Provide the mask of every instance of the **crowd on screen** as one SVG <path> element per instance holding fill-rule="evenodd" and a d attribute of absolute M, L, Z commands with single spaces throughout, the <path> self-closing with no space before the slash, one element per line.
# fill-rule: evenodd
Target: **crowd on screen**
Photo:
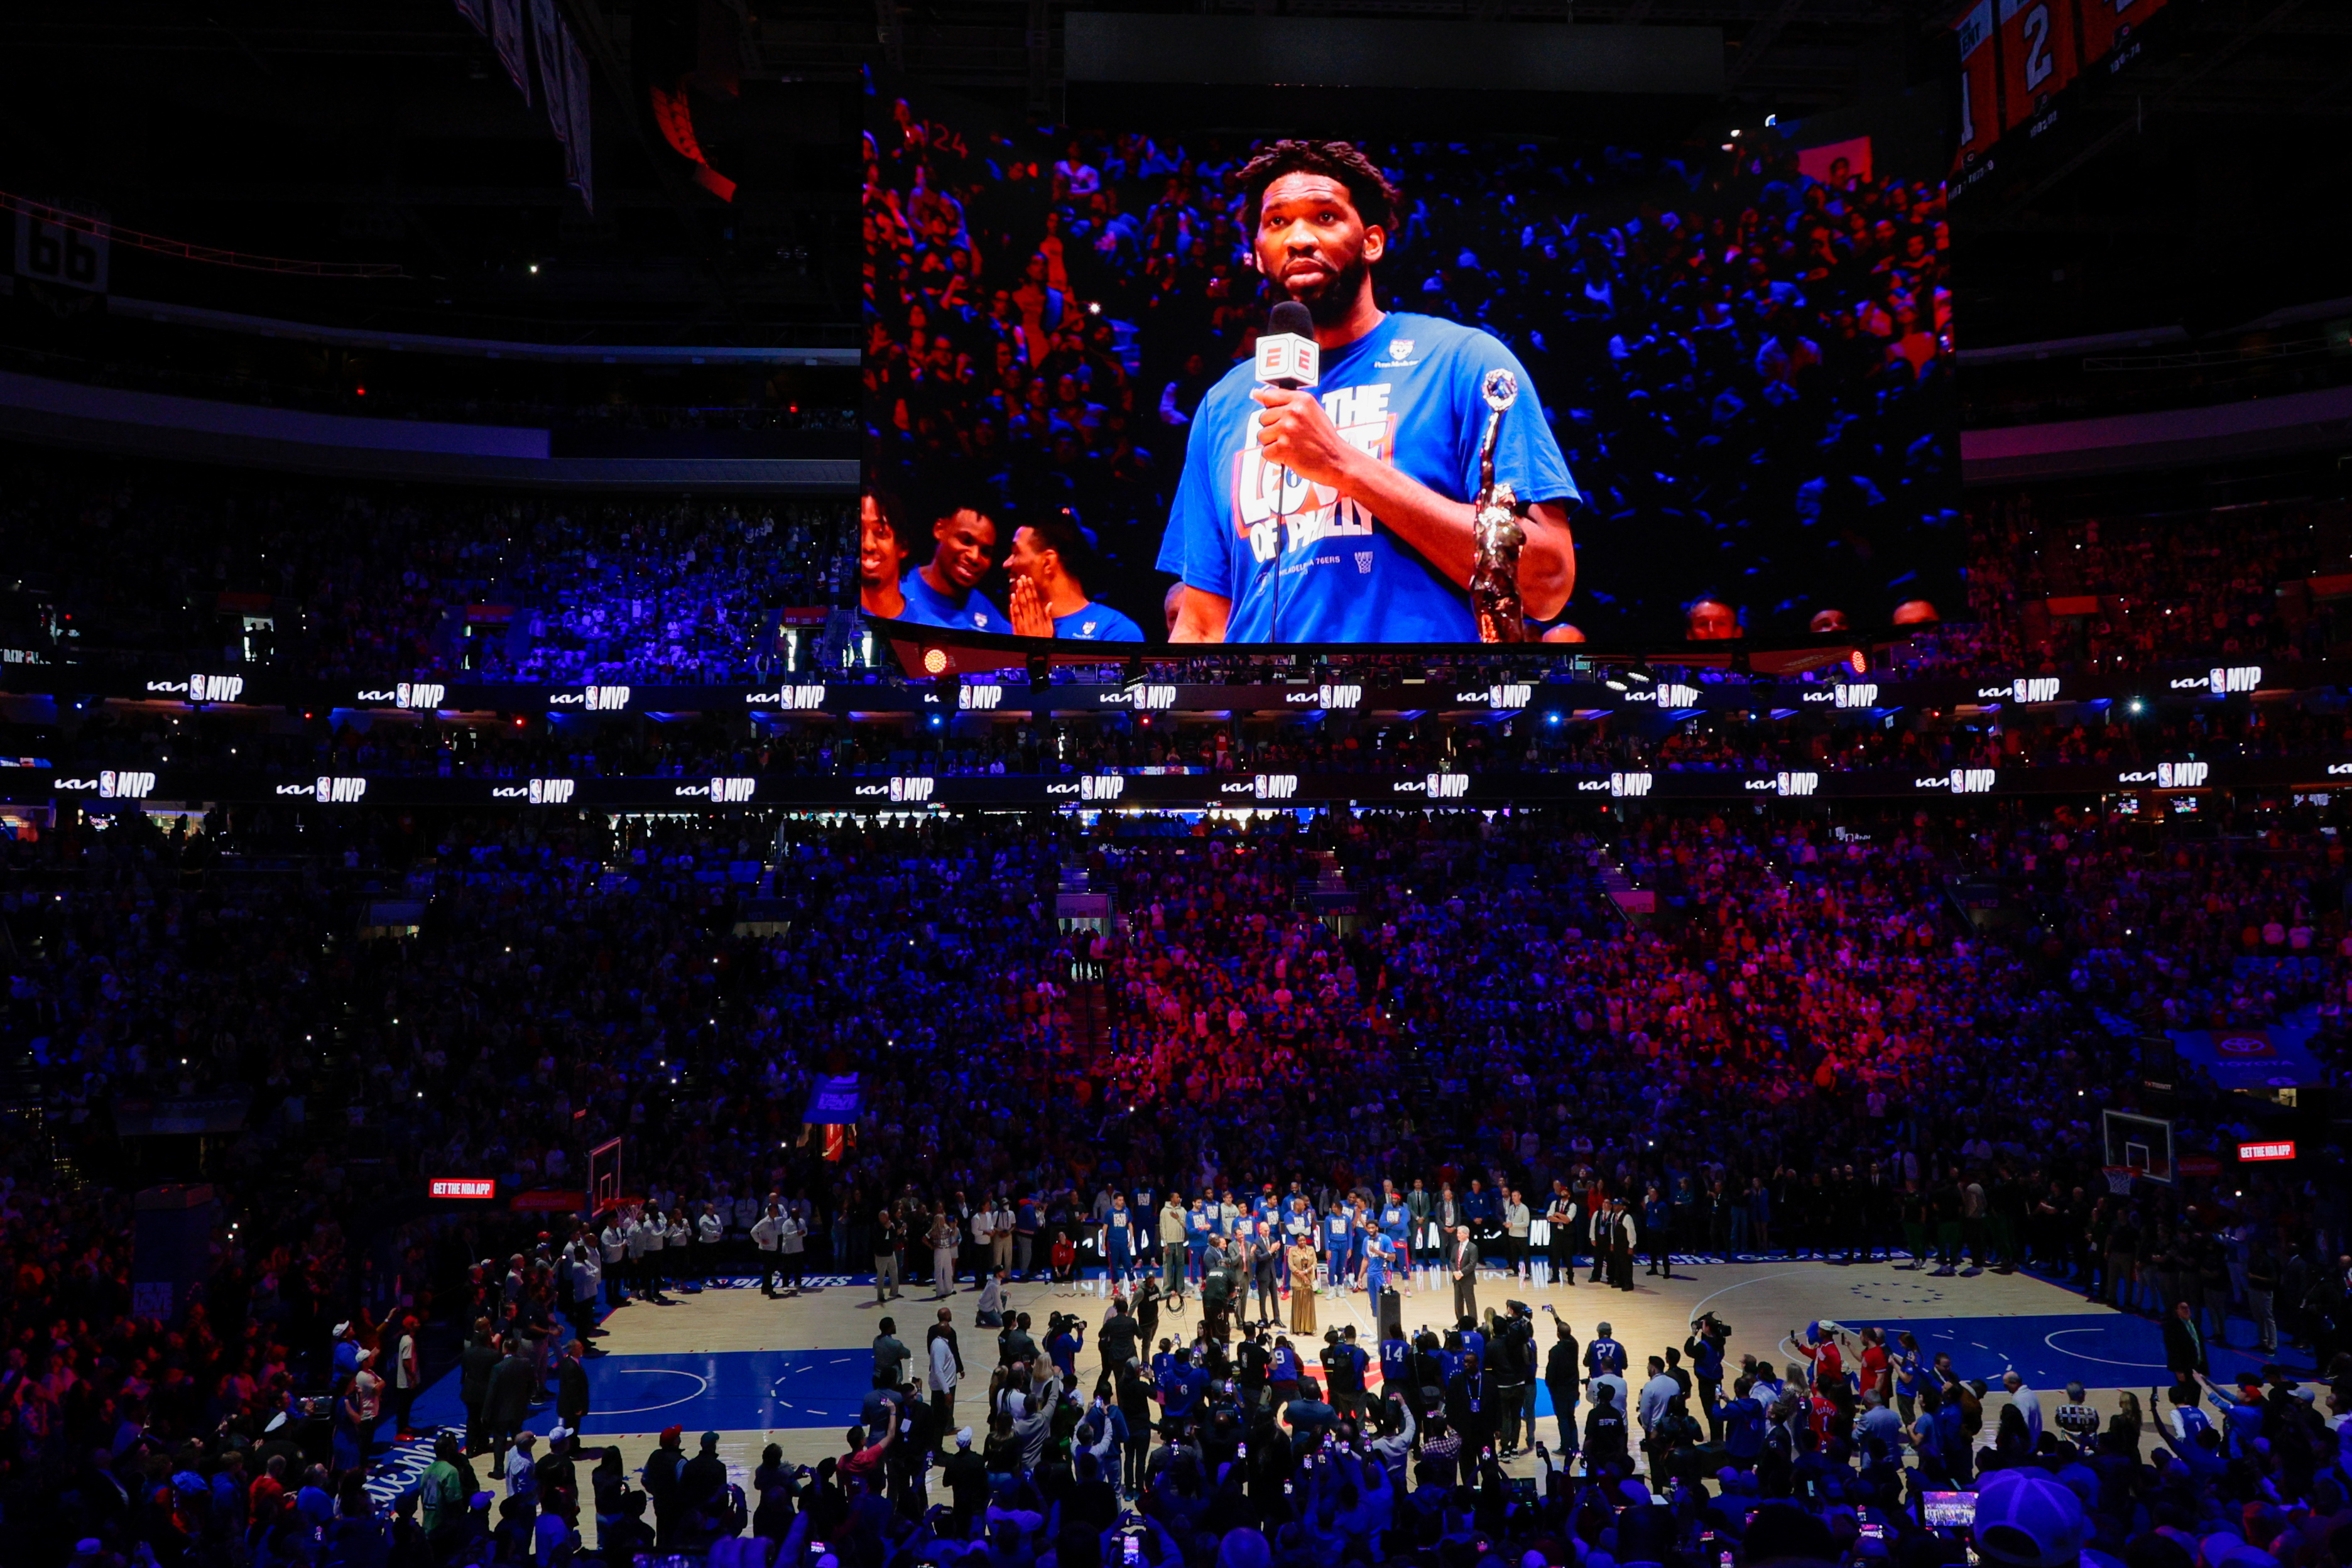
<path fill-rule="evenodd" d="M 1523 1221 L 1564 1202 L 1624 1240 L 1612 1276 L 1686 1251 L 1900 1258 L 1941 1273 L 2032 1267 L 2132 1309 L 2188 1308 L 2202 1342 L 2329 1361 L 2345 1313 L 2343 1188 L 2317 1176 L 2112 1197 L 2096 1177 L 2097 1122 L 2135 1047 L 2084 1022 L 2085 1005 L 2181 1026 L 2262 1022 L 2346 994 L 2341 855 L 2326 836 L 2277 830 L 2262 856 L 2083 815 L 1887 816 L 1864 845 L 1765 817 L 1655 815 L 1600 835 L 1507 819 L 1378 815 L 1328 828 L 1099 841 L 982 818 L 906 828 L 668 823 L 363 816 L 339 830 L 240 810 L 193 840 L 130 816 L 103 835 L 75 826 L 7 847 L 8 1029 L 55 1089 L 58 1151 L 87 1170 L 126 1156 L 108 1121 L 119 1100 L 246 1087 L 247 1122 L 209 1169 L 236 1223 L 193 1312 L 168 1321 L 133 1301 L 121 1196 L 76 1187 L 14 1145 L 4 1205 L 10 1349 L 0 1373 L 0 1508 L 64 1560 L 77 1540 L 174 1563 L 329 1561 L 373 1541 L 436 1563 L 478 1532 L 563 1554 L 727 1513 L 722 1488 L 679 1514 L 675 1474 L 605 1478 L 593 1443 L 523 1458 L 484 1419 L 404 1502 L 365 1491 L 364 1447 L 394 1437 L 419 1338 L 458 1337 L 505 1415 L 544 1392 L 572 1429 L 599 1314 L 630 1293 L 745 1267 L 772 1202 L 830 1270 L 915 1279 L 979 1262 L 971 1215 L 1012 1214 L 1008 1269 L 1038 1277 L 1118 1257 L 1109 1215 L 1207 1198 L 1221 1249 L 1271 1183 L 1370 1241 L 1389 1183 L 1467 1226 L 1493 1271 L 1602 1261 L 1546 1255 Z M 1385 1406 L 1365 1430 L 1410 1472 L 1373 1557 L 1460 1551 L 1454 1521 L 1500 1542 L 1558 1528 L 1461 1446 L 1456 1362 L 1409 1439 Z M 1193 1471 L 1209 1432 L 1181 1423 L 1151 1446 L 1129 1421 L 1155 1557 L 1213 1558 L 1246 1524 L 1283 1555 L 1323 1552 L 1330 1518 L 1285 1516 L 1254 1472 Z M 658 1258 L 523 1215 L 384 1223 L 423 1174 L 478 1170 L 520 1188 L 578 1184 L 581 1148 L 625 1133 Z M 1087 1405 L 1037 1385 L 1008 1417 L 1022 1451 L 949 1530 L 986 1531 L 999 1551 L 1073 1552 L 1085 1454 Z M 859 1501 L 862 1476 L 897 1477 L 886 1453 L 800 1479 L 765 1469 L 765 1533 L 824 1528 L 834 1551 L 890 1557 L 919 1520 Z M 2111 1485 L 2150 1506 L 2210 1508 L 2220 1484 L 2314 1498 L 2285 1459 L 2289 1393 L 2266 1459 L 2182 1452 L 2182 1473 L 2117 1470 Z M 1796 1479 L 1847 1449 L 1799 1387 L 1787 1470 L 1759 1468 L 1759 1495 L 1835 1501 Z M 863 1070 L 865 1111 L 839 1160 L 797 1120 L 817 1073 Z M 1975 931 L 1939 898 L 1949 874 L 2008 875 L 2023 885 L 2014 928 Z M 350 911 L 371 883 L 433 900 L 415 931 L 362 937 Z M 2307 932 L 2319 973 L 2245 973 L 2273 924 Z M 1055 889 L 1081 874 L 1122 912 L 1107 931 L 1056 921 Z M 1163 1426 L 1191 1373 L 1145 1360 L 1144 1419 Z M 1253 1451 L 1297 1456 L 1320 1416 L 1311 1397 L 1277 1444 L 1237 1406 Z M 1668 919 L 1627 921 L 1606 891 L 1614 874 L 1652 890 Z M 2231 1135 L 2221 1102 L 2191 1093 L 2183 1139 Z M 1565 1500 L 1622 1494 L 1604 1462 L 1557 1483 Z M 1627 1449 L 1667 1497 L 1675 1444 Z M 1300 904 L 1317 887 L 1352 894 L 1344 930 Z M 1964 1462 L 1934 1424 L 1915 1473 Z M 318 858 L 312 876 L 235 873 L 287 856 Z M 1683 1527 L 1723 1502 L 1687 1480 Z M 1139 1277 L 1161 1233 L 1129 1232 Z"/>
<path fill-rule="evenodd" d="M 1501 338 L 1530 370 L 1589 510 L 1579 520 L 1580 587 L 1568 616 L 1590 636 L 1669 635 L 1686 599 L 1710 590 L 1762 626 L 1798 631 L 1828 605 L 1872 626 L 1959 564 L 1942 189 L 1934 182 L 1868 177 L 1833 165 L 1821 180 L 1800 174 L 1795 153 L 1759 143 L 1732 153 L 1405 143 L 1372 149 L 1407 203 L 1374 284 L 1383 305 L 1481 325 Z M 1072 133 L 1066 141 L 959 132 L 899 103 L 866 142 L 868 441 L 883 468 L 1045 510 L 1069 505 L 1093 531 L 1121 603 L 1149 626 L 1160 592 L 1149 574 L 1193 409 L 1265 324 L 1236 174 L 1248 148 L 1222 141 Z"/>
<path fill-rule="evenodd" d="M 2352 511 L 2341 501 L 2294 501 L 2132 512 L 2100 503 L 2023 492 L 1980 500 L 1970 508 L 1969 630 L 1937 632 L 1930 667 L 2082 672 L 2130 670 L 2169 660 L 2204 658 L 2225 664 L 2289 664 L 2320 657 L 2338 640 L 2333 610 L 2346 585 L 2332 578 L 2352 543 Z"/>

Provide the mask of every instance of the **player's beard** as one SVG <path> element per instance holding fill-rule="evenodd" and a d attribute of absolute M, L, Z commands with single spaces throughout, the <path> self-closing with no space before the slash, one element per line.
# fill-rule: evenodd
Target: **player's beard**
<path fill-rule="evenodd" d="M 1345 321 L 1354 310 L 1362 292 L 1369 285 L 1370 263 L 1360 252 L 1345 268 L 1326 274 L 1327 280 L 1319 290 L 1307 296 L 1289 295 L 1307 307 L 1310 318 L 1318 328 L 1334 326 Z"/>

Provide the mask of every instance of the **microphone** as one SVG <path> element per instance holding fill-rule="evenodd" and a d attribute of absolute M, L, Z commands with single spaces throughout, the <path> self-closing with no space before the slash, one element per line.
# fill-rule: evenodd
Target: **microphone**
<path fill-rule="evenodd" d="M 1267 331 L 1255 341 L 1255 374 L 1261 384 L 1293 391 L 1315 385 L 1319 376 L 1319 346 L 1315 338 L 1311 314 L 1305 303 L 1286 299 L 1274 305 L 1269 313 Z M 1281 641 L 1281 583 L 1277 555 L 1269 558 L 1276 561 L 1272 608 L 1273 641 Z M 1283 516 L 1283 499 L 1293 486 L 1294 477 L 1286 463 L 1279 470 L 1279 486 L 1273 504 L 1277 520 Z"/>
<path fill-rule="evenodd" d="M 1266 332 L 1255 341 L 1255 367 L 1258 381 L 1290 391 L 1318 384 L 1319 367 L 1319 348 L 1315 338 L 1311 315 L 1306 304 L 1286 299 L 1271 308 Z"/>

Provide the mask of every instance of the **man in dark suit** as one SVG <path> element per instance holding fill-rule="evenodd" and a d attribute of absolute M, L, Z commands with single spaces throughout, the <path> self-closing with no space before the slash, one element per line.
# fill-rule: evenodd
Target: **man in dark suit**
<path fill-rule="evenodd" d="M 556 1405 L 559 1423 L 577 1433 L 590 1411 L 592 1404 L 589 1384 L 584 1368 L 583 1342 L 575 1339 L 570 1342 L 557 1367 L 557 1392 Z"/>
<path fill-rule="evenodd" d="M 1454 1228 L 1454 1240 L 1448 1253 L 1448 1266 L 1454 1280 L 1454 1310 L 1456 1320 L 1467 1319 L 1475 1323 L 1479 1316 L 1475 1297 L 1476 1272 L 1479 1260 L 1479 1250 L 1470 1238 L 1470 1231 L 1467 1224 L 1457 1224 Z"/>
<path fill-rule="evenodd" d="M 679 1467 L 677 1511 L 685 1522 L 681 1544 L 691 1548 L 709 1544 L 697 1525 L 727 1485 L 727 1469 L 718 1452 L 719 1436 L 714 1430 L 702 1433 L 698 1454 Z"/>
<path fill-rule="evenodd" d="M 1462 1443 L 1461 1461 L 1466 1472 L 1475 1473 L 1480 1452 L 1494 1440 L 1496 1415 L 1495 1397 L 1478 1354 L 1467 1352 L 1463 1357 L 1460 1368 L 1448 1382 L 1446 1393 L 1446 1416 Z"/>
<path fill-rule="evenodd" d="M 482 1452 L 485 1436 L 485 1411 L 493 1372 L 501 1357 L 491 1339 L 489 1320 L 479 1317 L 475 1322 L 473 1334 L 460 1356 L 460 1399 L 466 1414 L 465 1453 L 468 1458 Z"/>
<path fill-rule="evenodd" d="M 1580 1348 L 1567 1321 L 1559 1321 L 1556 1322 L 1556 1337 L 1546 1360 L 1543 1375 L 1553 1404 L 1559 1434 L 1559 1451 L 1564 1456 L 1578 1452 L 1577 1408 L 1580 1395 Z"/>
<path fill-rule="evenodd" d="M 533 1394 L 539 1389 L 538 1376 L 532 1361 L 521 1352 L 527 1342 L 518 1339 L 509 1345 L 507 1354 L 496 1364 L 490 1374 L 484 1411 L 484 1424 L 493 1449 L 492 1475 L 504 1476 L 506 1449 L 528 1418 Z"/>
<path fill-rule="evenodd" d="M 2210 1371 L 2206 1347 L 2189 1302 L 2183 1300 L 2173 1303 L 2171 1313 L 2163 1322 L 2163 1340 L 2167 1365 L 2179 1383 L 2189 1383 Z"/>

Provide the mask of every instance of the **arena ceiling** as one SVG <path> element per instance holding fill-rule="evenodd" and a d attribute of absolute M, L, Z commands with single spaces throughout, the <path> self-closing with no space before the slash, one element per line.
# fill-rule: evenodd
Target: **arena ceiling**
<path fill-rule="evenodd" d="M 856 74 L 845 57 L 819 70 L 767 47 L 750 13 L 718 0 L 641 0 L 619 6 L 561 0 L 556 9 L 581 39 L 593 80 L 594 210 L 566 186 L 563 153 L 537 100 L 527 103 L 488 40 L 450 0 L 362 0 L 325 7 L 279 0 L 225 0 L 195 10 L 150 0 L 81 0 L 11 8 L 0 26 L 0 189 L 102 212 L 115 223 L 241 252 L 399 265 L 405 280 L 366 287 L 182 268 L 184 301 L 261 313 L 361 315 L 387 327 L 399 316 L 432 317 L 431 331 L 531 336 L 533 324 L 583 323 L 622 333 L 700 331 L 715 341 L 763 342 L 781 327 L 846 323 L 856 318 Z M 699 148 L 734 187 L 730 201 L 696 184 L 694 164 L 665 143 L 647 100 L 655 84 L 684 91 Z"/>
<path fill-rule="evenodd" d="M 399 263 L 406 280 L 364 289 L 211 271 L 187 279 L 190 301 L 264 313 L 363 314 L 383 324 L 498 335 L 576 329 L 760 342 L 822 328 L 847 336 L 858 310 L 855 164 L 860 67 L 869 61 L 1022 118 L 1066 112 L 1062 0 L 555 0 L 587 46 L 595 81 L 595 210 L 565 188 L 560 147 L 453 0 L 363 0 L 325 8 L 282 0 L 222 0 L 198 13 L 151 0 L 16 6 L 0 25 L 0 189 L 104 209 L 116 222 L 241 250 Z M 2352 0 L 2172 0 L 2172 38 L 2007 175 L 1970 193 L 1962 226 L 1963 331 L 1977 343 L 2175 322 L 2223 325 L 2347 289 L 2331 282 L 2333 216 L 2349 192 L 2332 133 L 2352 111 Z M 1678 110 L 1692 133 L 1761 117 L 1857 110 L 1906 94 L 1937 104 L 1955 77 L 1949 0 L 1085 0 L 1095 10 L 1716 26 L 1724 35 L 1726 95 Z M 735 185 L 721 202 L 664 139 L 646 96 L 651 81 L 681 82 L 707 161 Z"/>

